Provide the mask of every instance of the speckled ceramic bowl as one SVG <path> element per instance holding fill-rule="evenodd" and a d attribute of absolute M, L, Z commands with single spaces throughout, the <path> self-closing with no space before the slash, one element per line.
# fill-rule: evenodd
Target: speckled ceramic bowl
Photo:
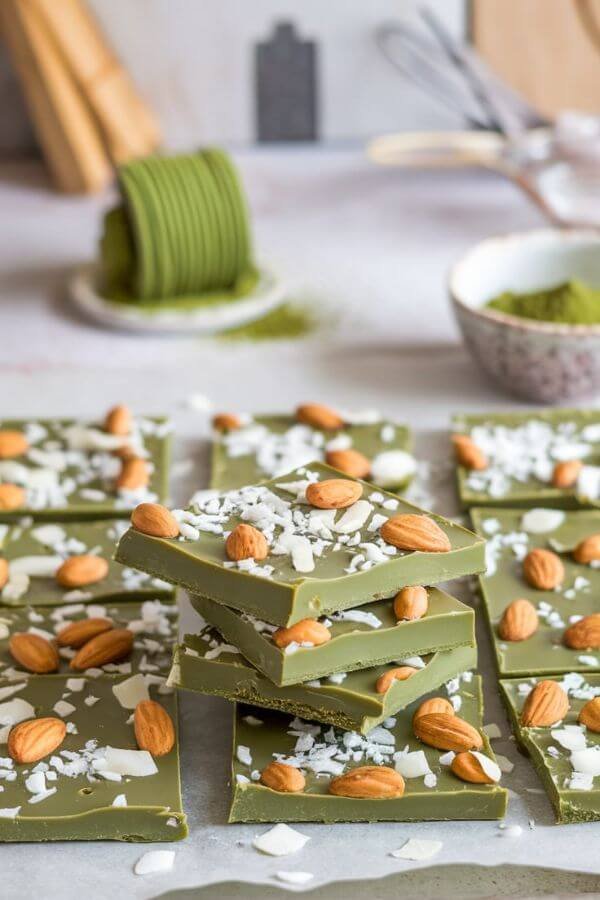
<path fill-rule="evenodd" d="M 583 230 L 558 231 L 548 229 L 513 234 L 483 241 L 470 250 L 452 269 L 449 279 L 449 291 L 455 313 L 468 349 L 481 367 L 511 393 L 523 398 L 549 404 L 600 392 L 600 325 L 561 325 L 516 317 L 484 308 L 486 302 L 504 291 L 528 292 L 549 287 L 576 277 L 593 286 L 600 286 L 600 234 Z"/>

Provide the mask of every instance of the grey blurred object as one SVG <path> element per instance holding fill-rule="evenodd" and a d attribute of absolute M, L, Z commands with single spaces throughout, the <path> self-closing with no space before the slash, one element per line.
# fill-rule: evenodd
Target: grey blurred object
<path fill-rule="evenodd" d="M 0 130 L 0 156 L 8 156 L 22 155 L 29 156 L 40 156 L 40 151 L 28 115 L 20 87 L 9 60 L 5 46 L 0 41 L 0 109 L 2 113 L 2 118 Z"/>
<path fill-rule="evenodd" d="M 257 44 L 255 58 L 255 77 L 257 136 L 258 142 L 303 141 L 317 141 L 317 48 L 315 42 L 299 39 L 293 24 L 289 22 L 281 22 L 276 25 L 270 40 Z"/>

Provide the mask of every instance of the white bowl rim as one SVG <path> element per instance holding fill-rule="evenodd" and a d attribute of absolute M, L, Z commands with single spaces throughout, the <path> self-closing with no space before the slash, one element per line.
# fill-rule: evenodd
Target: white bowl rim
<path fill-rule="evenodd" d="M 600 336 L 600 325 L 554 323 L 515 316 L 485 307 L 473 307 L 461 298 L 455 284 L 460 277 L 462 269 L 469 264 L 473 256 L 484 247 L 533 240 L 552 239 L 559 243 L 579 242 L 583 240 L 597 242 L 600 250 L 600 229 L 591 228 L 567 228 L 563 229 L 541 228 L 503 234 L 489 237 L 470 247 L 452 266 L 449 271 L 447 281 L 449 293 L 453 304 L 472 315 L 483 320 L 492 321 L 521 331 L 536 332 L 548 335 L 581 337 L 590 336 Z"/>

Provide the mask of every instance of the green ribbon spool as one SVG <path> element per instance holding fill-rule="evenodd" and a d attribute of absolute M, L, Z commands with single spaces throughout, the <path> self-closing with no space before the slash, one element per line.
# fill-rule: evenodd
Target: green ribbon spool
<path fill-rule="evenodd" d="M 252 288 L 258 277 L 252 261 L 251 238 L 248 210 L 242 186 L 230 157 L 220 149 L 210 148 L 196 153 L 169 157 L 154 156 L 130 162 L 120 168 L 118 175 L 122 204 L 106 213 L 100 247 L 105 293 L 114 299 L 134 303 L 201 302 L 223 296 L 237 297 Z"/>

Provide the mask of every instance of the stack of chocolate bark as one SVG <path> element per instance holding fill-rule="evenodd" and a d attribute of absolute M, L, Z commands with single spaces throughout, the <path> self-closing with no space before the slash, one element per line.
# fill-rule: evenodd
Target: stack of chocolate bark
<path fill-rule="evenodd" d="M 476 663 L 473 611 L 433 584 L 484 569 L 484 541 L 462 527 L 418 509 L 357 474 L 399 483 L 408 476 L 406 447 L 392 446 L 396 434 L 408 435 L 390 423 L 346 426 L 347 419 L 321 407 L 303 407 L 297 422 L 269 417 L 259 422 L 232 416 L 217 417 L 221 434 L 215 453 L 216 488 L 197 492 L 188 508 L 171 511 L 155 503 L 142 503 L 132 513 L 132 527 L 122 536 L 116 556 L 121 563 L 187 589 L 197 616 L 195 628 L 176 649 L 169 684 L 234 701 L 233 792 L 230 821 L 353 821 L 499 818 L 504 812 L 507 794 L 498 784 L 500 774 L 483 731 L 480 682 L 471 670 Z M 316 456 L 336 462 L 337 468 L 310 459 Z M 291 457 L 297 464 L 285 471 Z"/>
<path fill-rule="evenodd" d="M 141 501 L 152 502 L 165 499 L 170 428 L 164 420 L 134 418 L 125 407 L 116 407 L 102 423 L 50 420 L 5 421 L 0 424 L 0 738 L 0 841 L 28 841 L 100 839 L 169 841 L 184 837 L 188 831 L 180 800 L 176 695 L 165 683 L 179 626 L 174 591 L 170 585 L 112 561 L 116 544 L 127 524 L 120 519 Z"/>

